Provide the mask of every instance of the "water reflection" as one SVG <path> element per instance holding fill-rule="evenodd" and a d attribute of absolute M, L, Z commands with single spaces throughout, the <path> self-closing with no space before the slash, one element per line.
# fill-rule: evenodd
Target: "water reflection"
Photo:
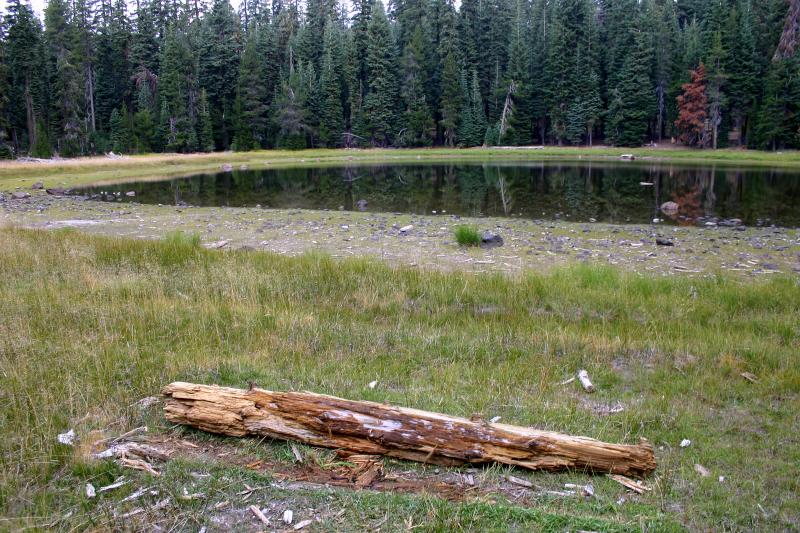
<path fill-rule="evenodd" d="M 656 218 L 687 225 L 734 219 L 750 224 L 800 225 L 800 174 L 776 169 L 745 169 L 726 167 L 696 167 L 640 163 L 604 164 L 542 162 L 513 164 L 458 164 L 366 165 L 338 167 L 277 169 L 255 171 L 241 170 L 164 181 L 91 188 L 84 191 L 100 199 L 181 205 L 333 209 L 480 216 L 508 216 L 541 219 L 560 218 L 579 221 L 646 222 Z M 126 191 L 135 191 L 136 197 L 125 197 Z"/>

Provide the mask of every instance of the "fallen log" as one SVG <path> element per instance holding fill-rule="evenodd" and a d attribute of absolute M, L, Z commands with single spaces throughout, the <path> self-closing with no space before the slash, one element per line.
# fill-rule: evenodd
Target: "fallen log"
<path fill-rule="evenodd" d="M 474 421 L 442 414 L 364 401 L 356 401 L 308 392 L 275 392 L 253 387 L 247 390 L 208 385 L 174 382 L 164 388 L 166 418 L 171 422 L 191 426 L 208 432 L 232 436 L 258 435 L 342 450 L 355 454 L 382 455 L 420 462 L 444 465 L 495 463 L 552 471 L 572 468 L 604 473 L 641 476 L 652 472 L 656 466 L 652 445 L 645 438 L 635 445 L 606 443 L 590 438 L 478 420 Z"/>

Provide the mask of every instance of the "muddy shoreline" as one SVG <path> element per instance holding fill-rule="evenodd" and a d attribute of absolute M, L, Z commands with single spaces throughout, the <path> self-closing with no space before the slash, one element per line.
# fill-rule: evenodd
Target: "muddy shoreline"
<path fill-rule="evenodd" d="M 32 189 L 29 197 L 17 199 L 4 192 L 0 201 L 0 224 L 32 228 L 56 229 L 68 227 L 94 234 L 155 240 L 177 230 L 200 235 L 203 243 L 210 248 L 260 250 L 289 255 L 297 255 L 311 251 L 327 253 L 335 257 L 375 257 L 393 264 L 440 270 L 518 273 L 531 269 L 540 270 L 581 262 L 615 266 L 631 271 L 650 274 L 702 276 L 728 272 L 737 277 L 761 277 L 780 274 L 800 275 L 800 230 L 777 227 L 678 227 L 659 224 L 618 224 L 528 220 L 512 218 L 472 218 L 443 215 L 424 216 L 403 214 L 285 209 L 168 206 L 101 202 L 73 196 L 54 196 Z M 458 247 L 453 238 L 453 228 L 460 224 L 470 224 L 502 235 L 505 245 L 491 249 Z M 659 245 L 656 241 L 669 242 L 674 246 Z M 410 225 L 414 228 L 404 232 L 399 229 Z"/>

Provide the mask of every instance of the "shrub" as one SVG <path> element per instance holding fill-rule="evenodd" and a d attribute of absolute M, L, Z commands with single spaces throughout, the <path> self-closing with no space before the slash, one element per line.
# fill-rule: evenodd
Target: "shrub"
<path fill-rule="evenodd" d="M 458 244 L 462 246 L 478 246 L 481 242 L 481 236 L 476 227 L 464 225 L 459 225 L 454 230 L 454 235 Z"/>

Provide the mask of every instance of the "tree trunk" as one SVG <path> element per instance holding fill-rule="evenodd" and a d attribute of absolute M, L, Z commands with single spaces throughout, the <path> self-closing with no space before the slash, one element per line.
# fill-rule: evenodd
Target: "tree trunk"
<path fill-rule="evenodd" d="M 353 453 L 383 455 L 421 462 L 448 465 L 492 462 L 542 470 L 585 469 L 597 472 L 630 475 L 643 475 L 653 471 L 656 466 L 652 445 L 643 438 L 637 445 L 610 444 L 586 437 L 573 436 L 503 424 L 492 424 L 480 419 L 471 420 L 430 412 L 363 401 L 355 401 L 307 392 L 276 392 L 255 388 L 245 390 L 209 385 L 176 382 L 164 387 L 166 417 L 170 422 L 189 425 L 205 431 L 232 436 L 256 435 L 297 441 L 312 445 L 346 450 Z"/>
<path fill-rule="evenodd" d="M 32 150 L 36 142 L 36 120 L 32 96 L 30 90 L 30 77 L 26 75 L 24 87 L 24 96 L 26 108 L 26 117 L 28 132 L 29 144 L 28 151 Z"/>

